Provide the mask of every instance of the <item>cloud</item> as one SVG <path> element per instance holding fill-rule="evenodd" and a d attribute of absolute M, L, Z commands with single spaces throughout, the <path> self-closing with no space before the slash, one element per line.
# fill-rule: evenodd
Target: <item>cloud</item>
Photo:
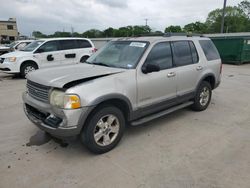
<path fill-rule="evenodd" d="M 119 28 L 120 27 L 130 25 L 145 25 L 145 18 L 147 18 L 149 26 L 155 30 L 163 30 L 170 25 L 179 25 L 183 26 L 191 22 L 198 21 L 205 21 L 207 15 L 211 10 L 222 7 L 223 1 L 213 0 L 202 1 L 200 0 L 185 0 L 181 1 L 171 0 L 135 0 L 69 0 L 13 0 L 6 2 L 6 0 L 0 0 L 1 11 L 0 12 L 0 20 L 6 20 L 10 17 L 16 17 L 20 34 L 30 35 L 35 29 L 47 34 L 53 33 L 56 31 L 71 31 L 71 26 L 76 31 L 81 33 L 92 28 L 103 30 L 109 27 Z M 242 0 L 227 0 L 228 5 L 236 5 Z"/>
<path fill-rule="evenodd" d="M 117 1 L 119 0 L 95 0 L 95 2 L 111 7 L 122 8 L 126 8 L 128 7 L 127 0 Z"/>

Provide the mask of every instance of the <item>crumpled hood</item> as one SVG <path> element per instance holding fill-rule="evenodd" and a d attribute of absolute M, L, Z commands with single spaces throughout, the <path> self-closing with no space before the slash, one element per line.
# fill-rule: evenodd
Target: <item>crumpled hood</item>
<path fill-rule="evenodd" d="M 13 52 L 7 53 L 1 56 L 3 58 L 14 57 L 18 57 L 16 58 L 21 57 L 22 57 L 32 54 L 32 52 L 19 51 L 15 51 Z"/>
<path fill-rule="evenodd" d="M 84 64 L 86 63 L 80 63 L 82 64 L 73 65 L 69 65 L 58 67 L 51 68 L 47 68 L 35 71 L 28 74 L 27 79 L 40 84 L 53 87 L 62 88 L 67 84 L 68 84 L 75 81 L 81 80 L 84 82 L 85 79 L 88 80 L 94 79 L 98 77 L 105 76 L 112 74 L 127 71 L 124 69 L 116 68 L 112 68 L 103 66 Z"/>

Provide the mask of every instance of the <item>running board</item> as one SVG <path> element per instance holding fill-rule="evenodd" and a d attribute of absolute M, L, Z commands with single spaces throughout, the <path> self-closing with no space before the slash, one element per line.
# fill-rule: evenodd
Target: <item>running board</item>
<path fill-rule="evenodd" d="M 166 110 L 162 111 L 159 112 L 142 118 L 131 122 L 132 127 L 133 126 L 136 126 L 147 122 L 155 119 L 168 114 L 178 110 L 184 108 L 193 104 L 195 102 L 191 101 L 188 101 L 188 102 L 180 104 L 181 105 L 175 106 Z"/>

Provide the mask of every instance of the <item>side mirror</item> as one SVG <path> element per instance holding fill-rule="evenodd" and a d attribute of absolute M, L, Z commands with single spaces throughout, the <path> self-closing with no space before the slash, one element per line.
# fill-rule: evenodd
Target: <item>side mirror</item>
<path fill-rule="evenodd" d="M 143 65 L 142 68 L 142 72 L 145 74 L 153 72 L 157 72 L 160 71 L 160 67 L 158 65 L 152 64 L 145 64 L 147 65 Z"/>

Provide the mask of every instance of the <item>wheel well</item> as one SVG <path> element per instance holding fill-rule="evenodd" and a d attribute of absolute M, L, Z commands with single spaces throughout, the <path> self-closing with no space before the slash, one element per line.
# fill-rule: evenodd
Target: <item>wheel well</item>
<path fill-rule="evenodd" d="M 204 81 L 208 81 L 206 82 L 210 83 L 212 89 L 214 89 L 215 85 L 215 80 L 214 76 L 210 76 L 212 75 L 206 77 L 202 80 Z"/>
<path fill-rule="evenodd" d="M 127 103 L 123 100 L 119 99 L 110 99 L 105 101 L 104 101 L 97 105 L 97 106 L 104 105 L 112 105 L 120 109 L 123 113 L 126 120 L 128 120 L 129 116 L 129 107 Z"/>
<path fill-rule="evenodd" d="M 89 58 L 91 56 L 87 55 L 85 55 L 81 57 L 80 61 L 84 58 Z"/>
<path fill-rule="evenodd" d="M 21 69 L 24 65 L 29 64 L 27 63 L 33 64 L 38 68 L 39 68 L 36 62 L 31 60 L 26 60 L 28 61 L 25 61 L 21 64 L 20 69 L 21 71 Z"/>

